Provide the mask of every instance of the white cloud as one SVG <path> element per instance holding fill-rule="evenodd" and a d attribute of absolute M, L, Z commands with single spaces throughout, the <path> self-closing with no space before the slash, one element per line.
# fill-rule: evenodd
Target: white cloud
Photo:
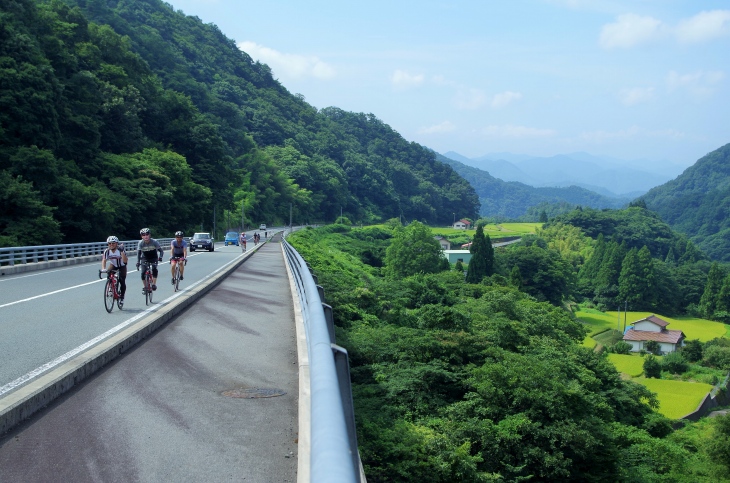
<path fill-rule="evenodd" d="M 651 130 L 646 130 L 635 125 L 625 129 L 614 131 L 606 131 L 600 130 L 581 133 L 580 137 L 582 140 L 598 144 L 605 143 L 630 141 L 643 138 L 664 139 L 674 140 L 686 138 L 686 133 L 673 129 Z"/>
<path fill-rule="evenodd" d="M 436 125 L 421 128 L 419 131 L 420 134 L 438 134 L 443 133 L 452 132 L 456 130 L 456 126 L 449 121 L 445 121 L 441 123 Z"/>
<path fill-rule="evenodd" d="M 619 16 L 616 22 L 609 24 L 603 26 L 599 40 L 600 46 L 606 49 L 619 48 L 629 48 L 639 44 L 651 41 L 661 37 L 665 29 L 661 21 L 647 16 L 641 16 L 634 14 L 625 14 Z"/>
<path fill-rule="evenodd" d="M 472 88 L 460 88 L 457 92 L 454 101 L 456 108 L 464 110 L 474 110 L 479 108 L 487 102 L 487 97 L 482 90 Z"/>
<path fill-rule="evenodd" d="M 714 10 L 712 11 L 704 11 L 679 23 L 676 29 L 676 35 L 678 40 L 683 43 L 695 43 L 709 40 L 730 34 L 730 10 Z"/>
<path fill-rule="evenodd" d="M 397 88 L 403 89 L 420 86 L 424 81 L 424 75 L 420 74 L 412 75 L 406 71 L 400 70 L 396 70 L 391 77 L 391 82 L 393 86 Z"/>
<path fill-rule="evenodd" d="M 654 97 L 654 88 L 652 87 L 646 88 L 637 87 L 633 88 L 629 88 L 621 90 L 618 95 L 621 103 L 627 106 L 631 106 L 652 100 Z"/>
<path fill-rule="evenodd" d="M 301 79 L 311 77 L 318 79 L 329 79 L 335 76 L 336 73 L 334 68 L 317 57 L 283 53 L 273 49 L 265 47 L 250 41 L 238 42 L 238 48 L 247 53 L 253 58 L 270 66 L 273 72 L 282 77 L 290 79 Z"/>
<path fill-rule="evenodd" d="M 685 89 L 696 97 L 704 98 L 708 97 L 714 93 L 716 84 L 720 83 L 725 77 L 724 73 L 720 71 L 705 72 L 701 71 L 688 74 L 680 74 L 675 71 L 670 71 L 667 78 L 667 87 L 670 92 L 681 89 Z"/>
<path fill-rule="evenodd" d="M 505 107 L 512 102 L 518 100 L 522 98 L 522 94 L 518 92 L 506 91 L 495 95 L 492 99 L 491 103 L 492 107 L 497 108 Z"/>
<path fill-rule="evenodd" d="M 530 128 L 530 127 L 510 125 L 490 125 L 481 129 L 482 134 L 488 137 L 503 138 L 542 138 L 554 136 L 556 131 L 549 129 Z"/>

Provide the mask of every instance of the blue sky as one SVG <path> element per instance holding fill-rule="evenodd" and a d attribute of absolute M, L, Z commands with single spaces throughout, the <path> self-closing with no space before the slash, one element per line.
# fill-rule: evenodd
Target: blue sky
<path fill-rule="evenodd" d="M 175 9 L 214 24 L 253 58 L 269 65 L 277 79 L 292 93 L 302 94 L 308 103 L 318 108 L 335 106 L 348 111 L 372 113 L 406 138 L 443 153 L 451 150 L 472 158 L 496 152 L 549 156 L 580 151 L 627 160 L 644 159 L 686 166 L 730 141 L 730 1 L 694 0 L 422 0 L 411 2 L 392 0 L 346 1 L 224 0 L 167 0 Z"/>

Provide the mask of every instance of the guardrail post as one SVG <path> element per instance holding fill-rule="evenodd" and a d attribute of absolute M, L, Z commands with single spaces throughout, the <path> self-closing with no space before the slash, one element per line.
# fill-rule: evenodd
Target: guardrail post
<path fill-rule="evenodd" d="M 348 440 L 354 468 L 359 469 L 361 466 L 357 438 L 354 405 L 352 397 L 349 362 L 347 350 L 333 343 L 331 345 L 333 353 L 344 414 L 346 420 Z M 356 471 L 357 482 L 361 482 L 360 472 Z"/>
<path fill-rule="evenodd" d="M 322 286 L 318 285 L 317 284 L 317 289 L 319 297 L 320 297 L 320 301 L 324 302 L 325 300 L 324 294 L 324 290 Z M 316 284 L 316 281 L 315 282 Z"/>
<path fill-rule="evenodd" d="M 333 310 L 331 306 L 322 302 L 322 306 L 324 313 L 330 340 L 332 344 L 336 341 L 335 336 L 334 321 L 333 314 Z"/>

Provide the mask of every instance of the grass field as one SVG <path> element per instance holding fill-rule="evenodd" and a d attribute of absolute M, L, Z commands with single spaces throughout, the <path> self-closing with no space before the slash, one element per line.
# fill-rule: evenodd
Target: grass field
<path fill-rule="evenodd" d="M 713 387 L 708 384 L 669 380 L 639 378 L 634 380 L 640 383 L 653 392 L 657 393 L 660 404 L 659 412 L 665 416 L 672 419 L 678 419 L 694 411 Z"/>
<path fill-rule="evenodd" d="M 637 355 L 608 354 L 608 358 L 613 364 L 619 372 L 626 374 L 632 377 L 640 377 L 643 373 L 643 366 L 644 358 Z"/>
<path fill-rule="evenodd" d="M 484 226 L 484 233 L 488 235 L 493 239 L 515 236 L 519 236 L 527 234 L 534 234 L 537 228 L 543 225 L 540 223 L 500 223 L 498 224 L 489 224 Z M 477 230 L 474 229 L 466 230 L 456 229 L 449 227 L 431 227 L 431 231 L 436 235 L 440 235 L 449 238 L 449 236 L 467 236 L 472 239 Z"/>

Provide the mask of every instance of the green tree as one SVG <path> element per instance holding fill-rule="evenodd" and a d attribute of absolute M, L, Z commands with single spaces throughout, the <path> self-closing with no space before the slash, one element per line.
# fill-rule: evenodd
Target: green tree
<path fill-rule="evenodd" d="M 489 236 L 484 234 L 483 228 L 480 224 L 477 228 L 474 238 L 470 247 L 470 251 L 472 257 L 468 265 L 466 279 L 467 283 L 479 283 L 483 278 L 492 274 L 494 270 L 494 250 Z"/>
<path fill-rule="evenodd" d="M 661 364 L 655 356 L 649 353 L 644 359 L 643 365 L 643 369 L 645 377 L 650 378 L 661 378 Z"/>
<path fill-rule="evenodd" d="M 433 236 L 429 227 L 419 222 L 415 221 L 406 227 L 398 229 L 394 232 L 393 240 L 386 251 L 384 271 L 387 275 L 396 278 L 402 278 L 420 273 L 436 273 L 442 269 L 442 250 L 440 244 Z"/>
<path fill-rule="evenodd" d="M 712 318 L 718 306 L 718 302 L 725 275 L 724 271 L 717 262 L 712 264 L 710 269 L 704 291 L 700 300 L 700 309 L 706 318 Z"/>
<path fill-rule="evenodd" d="M 648 310 L 653 307 L 655 300 L 655 280 L 652 260 L 647 247 L 645 245 L 640 251 L 635 248 L 631 249 L 623 260 L 619 281 L 619 300 L 626 300 L 633 308 L 638 309 Z"/>
<path fill-rule="evenodd" d="M 683 347 L 681 348 L 681 352 L 685 359 L 690 362 L 697 362 L 702 360 L 703 354 L 703 346 L 701 342 L 697 339 L 692 339 L 690 340 L 686 340 Z"/>

